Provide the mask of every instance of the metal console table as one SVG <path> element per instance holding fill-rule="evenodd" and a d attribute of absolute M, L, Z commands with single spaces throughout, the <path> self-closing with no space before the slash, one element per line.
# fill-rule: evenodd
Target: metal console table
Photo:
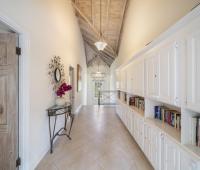
<path fill-rule="evenodd" d="M 56 105 L 51 107 L 47 109 L 49 120 L 49 125 L 50 143 L 50 153 L 53 153 L 53 143 L 56 136 L 67 136 L 70 141 L 71 139 L 70 135 L 74 119 L 74 114 L 71 113 L 72 108 L 70 103 L 66 103 L 66 104 L 62 106 L 58 106 Z M 61 115 L 64 115 L 65 120 L 64 122 L 64 126 L 61 128 L 56 132 L 55 133 L 56 127 L 57 117 Z M 70 125 L 68 133 L 67 134 L 67 130 L 66 126 L 69 118 L 70 118 Z M 52 129 L 51 124 L 51 117 L 54 117 L 53 129 Z M 53 133 L 52 131 L 53 130 Z"/>

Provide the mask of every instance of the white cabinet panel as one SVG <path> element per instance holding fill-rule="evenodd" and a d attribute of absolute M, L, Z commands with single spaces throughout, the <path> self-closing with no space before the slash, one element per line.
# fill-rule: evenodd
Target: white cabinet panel
<path fill-rule="evenodd" d="M 164 142 L 164 151 L 162 156 L 164 157 L 163 161 L 164 159 L 163 165 L 164 169 L 162 170 L 183 170 L 181 169 L 180 168 L 180 150 L 178 146 L 171 140 L 167 137 L 165 135 Z"/>
<path fill-rule="evenodd" d="M 188 107 L 195 110 L 196 111 L 200 111 L 200 70 L 200 31 L 198 31 L 187 37 L 187 65 L 187 76 L 186 80 L 187 86 L 187 107 Z"/>
<path fill-rule="evenodd" d="M 135 65 L 135 71 L 134 76 L 135 74 L 135 79 L 134 83 L 135 89 L 134 94 L 141 96 L 144 96 L 144 60 L 140 60 L 136 62 Z"/>
<path fill-rule="evenodd" d="M 150 162 L 151 158 L 151 127 L 149 125 L 145 123 L 144 126 L 144 152 L 146 156 L 149 160 Z"/>
<path fill-rule="evenodd" d="M 154 169 L 159 170 L 160 168 L 161 158 L 160 160 L 161 156 L 161 153 L 160 155 L 161 149 L 161 134 L 156 128 L 152 128 L 151 133 L 151 137 L 150 141 L 151 145 L 151 152 L 150 150 L 151 156 L 151 162 L 154 168 Z"/>
<path fill-rule="evenodd" d="M 181 161 L 180 170 L 198 170 L 200 169 L 200 165 L 198 161 L 192 158 L 189 154 L 184 151 L 181 151 L 181 155 L 180 157 Z"/>
<path fill-rule="evenodd" d="M 126 91 L 127 83 L 126 85 L 127 81 L 127 73 L 126 75 L 127 70 L 125 69 L 121 69 L 120 72 L 120 88 L 122 91 Z"/>
<path fill-rule="evenodd" d="M 139 117 L 138 118 L 139 126 L 138 124 L 139 128 L 138 126 L 139 130 L 139 136 L 138 143 L 141 149 L 143 150 L 144 148 L 144 122 L 143 118 Z"/>
<path fill-rule="evenodd" d="M 176 42 L 172 42 L 172 43 L 167 44 L 160 49 L 159 58 L 159 83 L 160 85 L 159 100 L 163 101 L 163 102 L 175 105 L 179 105 L 179 92 L 178 92 L 180 87 L 178 87 L 179 83 L 179 72 L 181 71 L 177 70 L 181 67 L 179 67 L 180 63 L 178 61 L 178 45 Z"/>
<path fill-rule="evenodd" d="M 159 99 L 160 99 L 165 102 L 170 102 L 170 82 L 171 78 L 170 71 L 170 62 L 171 60 L 170 51 L 167 47 L 167 49 L 162 49 L 159 56 L 159 74 L 160 90 L 160 94 Z"/>
<path fill-rule="evenodd" d="M 152 55 L 149 57 L 147 57 L 145 62 L 146 72 L 145 71 L 146 75 L 146 94 L 148 97 L 157 98 L 159 95 L 159 83 L 158 68 L 159 68 L 158 65 L 159 64 L 158 60 L 158 56 L 156 55 Z"/>
<path fill-rule="evenodd" d="M 127 72 L 127 91 L 128 93 L 132 93 L 132 82 L 133 84 L 132 80 L 132 76 L 131 71 L 132 73 L 132 68 L 130 67 L 128 67 Z"/>

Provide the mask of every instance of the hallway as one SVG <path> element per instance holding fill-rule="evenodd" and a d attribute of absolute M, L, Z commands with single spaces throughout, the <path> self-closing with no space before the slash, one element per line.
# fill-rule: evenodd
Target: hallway
<path fill-rule="evenodd" d="M 144 155 L 137 145 L 120 120 L 115 113 L 115 107 L 101 106 L 99 109 L 98 106 L 85 106 L 76 117 L 72 131 L 72 140 L 70 141 L 64 137 L 59 138 L 54 146 L 54 153 L 51 155 L 48 153 L 35 170 L 149 170 L 153 169 L 146 159 Z"/>

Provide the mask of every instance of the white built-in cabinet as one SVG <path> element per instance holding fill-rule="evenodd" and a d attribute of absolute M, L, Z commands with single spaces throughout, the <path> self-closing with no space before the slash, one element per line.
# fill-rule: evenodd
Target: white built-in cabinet
<path fill-rule="evenodd" d="M 145 65 L 146 73 L 145 71 L 146 79 L 146 96 L 150 98 L 156 99 L 166 103 L 171 104 L 178 106 L 180 105 L 179 90 L 179 75 L 177 71 L 179 67 L 178 58 L 178 44 L 175 42 L 170 42 L 172 43 L 167 43 L 159 48 L 159 50 L 156 50 L 147 56 L 145 60 Z"/>
<path fill-rule="evenodd" d="M 118 105 L 116 106 L 116 110 L 118 115 L 128 130 L 140 147 L 152 165 L 155 170 L 199 170 L 200 166 L 200 160 L 186 151 L 184 147 L 177 143 L 173 138 L 168 136 L 167 134 L 152 123 L 147 118 L 147 120 L 135 110 L 131 108 L 125 103 L 119 101 Z"/>
<path fill-rule="evenodd" d="M 186 40 L 187 46 L 187 55 L 186 66 L 187 74 L 186 72 L 187 77 L 186 81 L 187 85 L 186 86 L 187 90 L 186 103 L 187 107 L 193 110 L 200 112 L 200 26 L 198 26 L 199 29 L 195 29 L 187 38 Z"/>
<path fill-rule="evenodd" d="M 117 106 L 117 113 L 128 130 L 140 147 L 154 168 L 156 170 L 200 170 L 200 148 L 196 146 L 194 141 L 195 136 L 194 132 L 196 128 L 192 126 L 191 119 L 195 116 L 200 116 L 200 5 L 194 13 L 184 19 L 177 24 L 177 30 L 174 32 L 175 28 L 171 29 L 171 32 L 166 33 L 164 38 L 156 40 L 142 51 L 134 56 L 127 65 L 125 64 L 118 69 L 117 70 L 119 77 L 120 90 L 126 93 L 127 97 L 126 103 L 120 99 Z M 166 105 L 181 112 L 181 130 L 170 127 L 165 123 L 159 120 L 154 120 L 154 106 L 158 105 Z M 142 114 L 136 109 L 128 105 L 128 96 L 139 96 L 144 98 L 145 104 L 145 110 Z"/>

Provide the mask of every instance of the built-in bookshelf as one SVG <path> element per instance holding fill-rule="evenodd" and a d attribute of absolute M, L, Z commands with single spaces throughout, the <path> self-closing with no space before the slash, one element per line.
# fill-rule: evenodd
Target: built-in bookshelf
<path fill-rule="evenodd" d="M 147 98 L 145 98 L 145 114 L 146 120 L 151 122 L 152 123 L 171 137 L 176 140 L 176 141 L 181 143 L 181 125 L 182 119 L 181 121 L 182 116 L 181 112 L 181 108 L 166 104 L 162 102 Z"/>
<path fill-rule="evenodd" d="M 144 112 L 145 108 L 145 101 L 143 97 L 137 96 L 130 96 L 129 99 L 129 106 L 140 111 L 140 112 Z"/>
<path fill-rule="evenodd" d="M 197 155 L 200 156 L 200 113 L 186 109 L 183 109 L 184 114 L 183 115 L 183 127 L 182 127 L 184 131 L 182 139 L 182 142 L 186 147 Z"/>

